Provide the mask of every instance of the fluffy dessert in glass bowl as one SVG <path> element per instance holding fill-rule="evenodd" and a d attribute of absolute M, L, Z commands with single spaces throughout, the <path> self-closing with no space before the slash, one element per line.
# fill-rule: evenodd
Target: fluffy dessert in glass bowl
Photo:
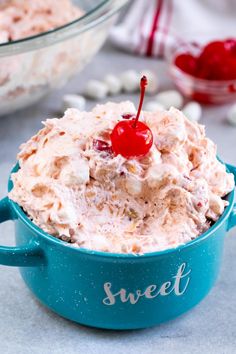
<path fill-rule="evenodd" d="M 173 248 L 193 240 L 205 231 L 222 215 L 227 202 L 224 198 L 234 187 L 234 176 L 227 172 L 225 166 L 216 157 L 216 146 L 205 134 L 204 126 L 189 121 L 179 110 L 172 108 L 168 111 L 141 112 L 143 97 L 145 86 L 141 80 L 141 97 L 138 113 L 132 102 L 110 103 L 98 105 L 90 112 L 81 112 L 75 109 L 68 109 L 62 118 L 47 119 L 44 123 L 45 127 L 21 147 L 18 156 L 20 169 L 12 175 L 14 187 L 8 196 L 20 205 L 34 223 L 48 233 L 69 243 L 73 246 L 107 252 L 140 254 Z"/>
<path fill-rule="evenodd" d="M 35 2 L 27 0 L 23 1 L 19 0 L 3 0 L 0 4 L 0 42 L 2 43 L 17 40 L 36 35 L 40 33 L 55 29 L 57 27 L 62 26 L 69 22 L 75 20 L 83 15 L 83 11 L 72 3 L 71 0 L 63 0 L 59 1 L 51 0 L 38 0 Z"/>
<path fill-rule="evenodd" d="M 98 50 L 106 38 L 109 29 L 115 21 L 117 13 L 128 0 L 94 0 L 90 1 L 80 0 L 66 0 L 60 1 L 52 0 L 26 1 L 14 0 L 5 0 L 0 2 L 0 116 L 24 107 L 35 102 L 51 90 L 59 87 L 66 83 L 68 79 L 83 68 Z"/>

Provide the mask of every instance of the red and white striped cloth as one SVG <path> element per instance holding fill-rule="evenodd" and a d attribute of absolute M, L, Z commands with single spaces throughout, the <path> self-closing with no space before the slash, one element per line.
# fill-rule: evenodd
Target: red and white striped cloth
<path fill-rule="evenodd" d="M 236 37 L 236 0 L 189 0 L 185 1 L 177 0 L 134 0 L 120 24 L 116 26 L 112 29 L 110 39 L 119 47 L 138 54 L 150 56 L 163 56 L 174 36 L 179 38 L 183 38 L 187 32 L 212 31 L 222 33 L 222 29 L 226 32 L 228 36 Z"/>

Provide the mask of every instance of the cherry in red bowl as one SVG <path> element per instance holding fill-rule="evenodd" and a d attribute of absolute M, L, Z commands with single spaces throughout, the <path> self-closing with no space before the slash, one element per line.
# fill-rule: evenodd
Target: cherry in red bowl
<path fill-rule="evenodd" d="M 182 94 L 188 98 L 198 101 L 202 103 L 218 104 L 235 101 L 236 97 L 236 37 L 232 38 L 228 36 L 224 38 L 210 38 L 206 34 L 205 38 L 201 36 L 193 36 L 187 41 L 182 42 L 176 41 L 168 54 L 169 68 L 170 74 L 175 84 Z"/>

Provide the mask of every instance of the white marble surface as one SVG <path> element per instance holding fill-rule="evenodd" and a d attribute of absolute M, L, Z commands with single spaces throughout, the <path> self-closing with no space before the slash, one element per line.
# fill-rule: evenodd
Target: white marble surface
<path fill-rule="evenodd" d="M 217 284 L 208 297 L 192 311 L 176 320 L 151 329 L 126 332 L 115 332 L 92 329 L 80 326 L 63 319 L 46 309 L 35 300 L 22 281 L 16 268 L 0 266 L 0 354 L 45 354 L 49 353 L 64 354 L 78 353 L 97 354 L 109 352 L 114 354 L 127 353 L 131 354 L 142 353 L 148 354 L 167 353 L 204 353 L 209 353 L 231 354 L 236 353 L 236 228 L 229 233 L 226 240 L 224 260 L 222 270 Z M 14 162 L 19 144 L 28 138 L 41 127 L 40 121 L 46 117 L 52 117 L 59 108 L 63 93 L 70 93 L 81 92 L 88 78 L 100 78 L 109 70 L 115 74 L 132 67 L 137 69 L 152 68 L 157 72 L 162 88 L 172 87 L 167 75 L 167 70 L 165 64 L 157 60 L 133 57 L 127 54 L 118 52 L 106 46 L 96 57 L 83 73 L 76 77 L 62 90 L 53 94 L 34 106 L 17 113 L 0 118 L 0 198 L 6 194 L 6 184 L 9 172 Z M 220 107 L 204 107 L 204 117 L 202 121 L 206 126 L 208 135 L 215 140 L 219 148 L 219 155 L 226 161 L 236 165 L 236 128 L 230 127 L 225 120 L 226 106 Z M 12 223 L 6 223 L 0 226 L 1 244 L 8 245 L 14 244 Z M 137 101 L 136 96 L 128 96 Z M 120 100 L 121 96 L 115 99 Z M 89 103 L 88 108 L 93 104 Z"/>

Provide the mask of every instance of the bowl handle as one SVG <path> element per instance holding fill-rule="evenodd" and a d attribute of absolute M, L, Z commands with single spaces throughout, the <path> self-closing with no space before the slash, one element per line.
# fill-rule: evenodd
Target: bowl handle
<path fill-rule="evenodd" d="M 10 266 L 30 267 L 35 266 L 39 266 L 45 264 L 45 261 L 42 249 L 39 246 L 36 242 L 25 246 L 15 247 L 0 246 L 0 264 Z M 14 220 L 14 216 L 10 206 L 9 199 L 6 197 L 0 201 L 0 223 L 10 220 Z"/>
<path fill-rule="evenodd" d="M 231 212 L 230 217 L 229 215 L 229 220 L 227 230 L 231 230 L 230 229 L 236 226 L 236 203 L 235 203 Z M 230 172 L 234 175 L 235 183 L 236 185 L 236 167 L 232 165 L 228 164 L 226 164 L 226 166 L 229 171 Z"/>

